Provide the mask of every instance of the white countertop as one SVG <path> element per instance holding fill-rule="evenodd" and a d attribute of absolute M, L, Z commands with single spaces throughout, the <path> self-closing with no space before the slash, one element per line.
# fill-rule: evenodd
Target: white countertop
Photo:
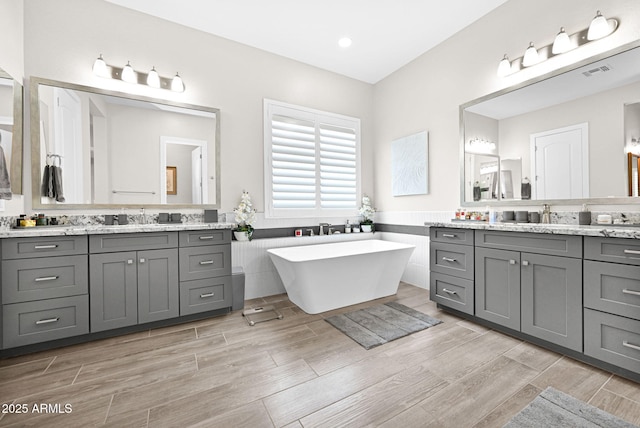
<path fill-rule="evenodd" d="M 232 229 L 236 225 L 232 223 L 177 223 L 175 224 L 138 224 L 116 225 L 111 226 L 107 225 L 71 225 L 49 226 L 39 226 L 17 229 L 6 229 L 0 230 L 0 238 L 34 237 L 45 236 L 86 235 L 97 234 L 112 234 L 127 233 L 195 230 L 226 229 Z"/>
<path fill-rule="evenodd" d="M 493 223 L 474 221 L 450 221 L 448 222 L 424 222 L 425 226 L 432 227 L 441 227 L 467 229 L 504 231 L 571 235 L 604 237 L 623 238 L 640 239 L 640 225 L 631 226 L 619 225 L 586 225 L 564 224 L 521 223 Z"/>

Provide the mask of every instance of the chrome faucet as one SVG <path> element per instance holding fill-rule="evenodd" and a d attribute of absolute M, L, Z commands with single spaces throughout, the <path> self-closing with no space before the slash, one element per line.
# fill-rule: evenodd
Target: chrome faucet
<path fill-rule="evenodd" d="M 314 230 L 312 229 L 305 229 L 309 232 L 309 236 L 314 236 Z"/>
<path fill-rule="evenodd" d="M 318 235 L 323 236 L 321 235 L 325 235 L 324 228 L 325 226 L 328 227 L 331 225 L 327 223 L 320 223 L 319 226 L 319 231 Z"/>
<path fill-rule="evenodd" d="M 551 223 L 550 214 L 551 216 L 550 205 L 548 204 L 544 204 L 543 207 L 542 217 L 541 222 L 545 224 L 547 224 Z"/>

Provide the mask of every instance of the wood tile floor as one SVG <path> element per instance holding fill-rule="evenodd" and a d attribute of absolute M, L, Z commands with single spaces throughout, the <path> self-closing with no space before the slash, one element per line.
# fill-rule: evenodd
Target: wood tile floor
<path fill-rule="evenodd" d="M 453 427 L 500 427 L 549 385 L 640 426 L 640 385 L 584 364 L 439 311 L 423 289 L 401 283 L 398 295 L 357 306 L 361 307 L 394 300 L 441 319 L 443 324 L 367 351 L 325 322 L 322 317 L 355 309 L 351 307 L 318 315 L 307 315 L 281 295 L 247 302 L 247 307 L 274 303 L 285 318 L 248 326 L 239 311 L 220 317 L 0 361 L 0 398 L 4 411 L 26 403 L 27 414 L 2 413 L 0 426 L 75 427 L 100 426 L 127 427 L 310 427 L 314 426 Z M 33 412 L 33 405 L 45 405 L 58 414 Z M 64 404 L 70 404 L 71 412 L 66 414 Z"/>

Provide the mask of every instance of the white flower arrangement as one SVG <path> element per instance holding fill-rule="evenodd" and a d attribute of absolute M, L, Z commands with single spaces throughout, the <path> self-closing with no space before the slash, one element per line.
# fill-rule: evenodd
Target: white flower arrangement
<path fill-rule="evenodd" d="M 359 210 L 359 214 L 364 218 L 361 224 L 373 224 L 373 218 L 376 211 L 374 207 L 372 207 L 370 198 L 365 194 L 362 198 L 362 205 Z"/>
<path fill-rule="evenodd" d="M 250 238 L 253 232 L 253 224 L 256 218 L 256 211 L 253 207 L 250 195 L 247 191 L 243 191 L 239 205 L 233 210 L 235 214 L 235 221 L 237 224 L 235 231 L 243 232 L 247 232 Z"/>

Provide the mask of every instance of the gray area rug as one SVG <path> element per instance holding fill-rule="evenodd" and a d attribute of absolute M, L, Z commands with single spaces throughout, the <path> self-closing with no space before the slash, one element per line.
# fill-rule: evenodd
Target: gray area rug
<path fill-rule="evenodd" d="M 395 302 L 392 302 L 334 316 L 324 319 L 329 323 L 368 350 L 372 348 L 419 331 L 423 330 L 440 323 L 441 321 L 401 304 Z"/>
<path fill-rule="evenodd" d="M 637 426 L 620 419 L 604 411 L 572 397 L 553 388 L 549 387 L 542 392 L 526 407 L 509 421 L 503 428 L 507 428 L 572 427 L 589 428 L 593 427 L 620 428 L 638 428 Z"/>

